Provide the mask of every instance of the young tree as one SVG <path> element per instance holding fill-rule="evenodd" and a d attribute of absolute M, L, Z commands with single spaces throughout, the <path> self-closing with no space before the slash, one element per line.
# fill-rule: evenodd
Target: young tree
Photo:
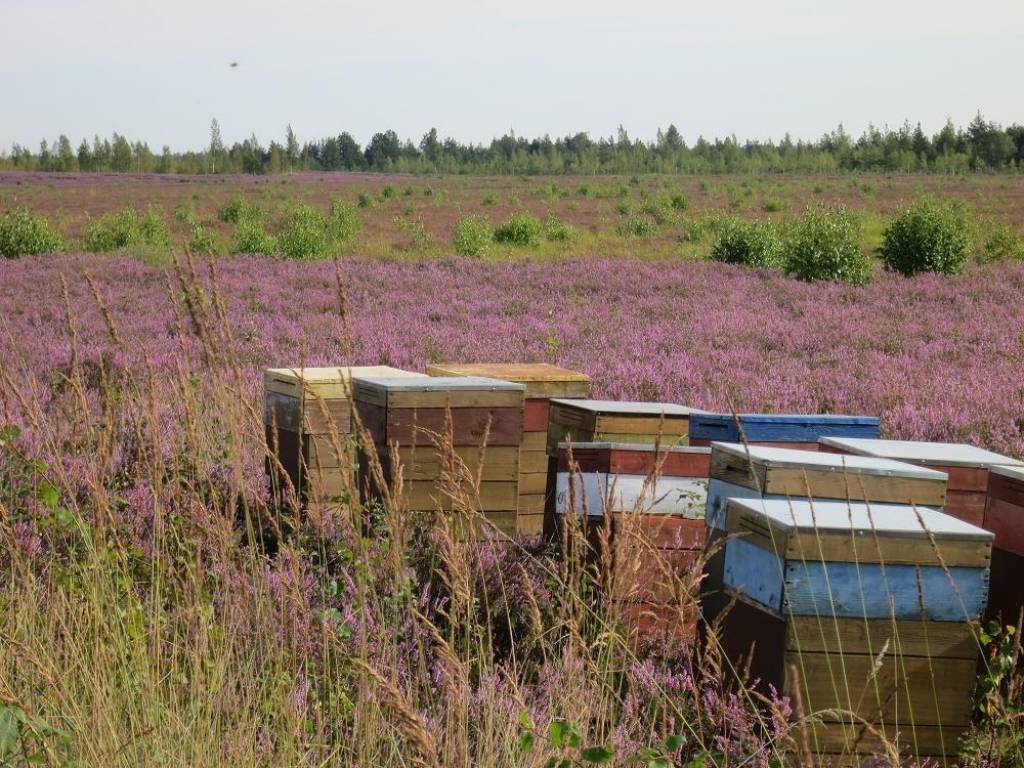
<path fill-rule="evenodd" d="M 59 137 L 57 147 L 57 166 L 59 170 L 66 172 L 74 171 L 76 166 L 76 158 L 69 138 L 62 133 Z"/>
<path fill-rule="evenodd" d="M 219 123 L 217 119 L 213 118 L 210 128 L 210 142 L 208 151 L 210 162 L 210 173 L 216 173 L 216 164 L 217 158 L 223 155 L 224 149 Z"/>
<path fill-rule="evenodd" d="M 287 161 L 289 172 L 294 170 L 299 161 L 299 143 L 289 123 L 286 130 L 286 139 L 285 154 Z"/>
<path fill-rule="evenodd" d="M 79 170 L 85 172 L 94 171 L 94 160 L 92 151 L 87 140 L 83 139 L 78 148 L 77 155 Z"/>
<path fill-rule="evenodd" d="M 131 170 L 133 159 L 133 152 L 130 144 L 125 137 L 115 133 L 111 153 L 110 165 L 112 170 L 118 172 L 126 172 Z"/>

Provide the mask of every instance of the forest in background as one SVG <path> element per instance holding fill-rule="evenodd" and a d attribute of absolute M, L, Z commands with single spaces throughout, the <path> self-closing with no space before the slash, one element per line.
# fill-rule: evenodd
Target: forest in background
<path fill-rule="evenodd" d="M 367 171 L 422 174 L 514 174 L 743 173 L 927 172 L 939 173 L 1016 172 L 1024 169 L 1024 125 L 1002 126 L 978 114 L 965 128 L 948 121 L 938 133 L 930 136 L 909 121 L 897 128 L 869 126 L 858 138 L 847 133 L 841 125 L 817 140 L 793 140 L 789 134 L 779 141 L 740 141 L 734 136 L 710 140 L 700 137 L 689 145 L 675 125 L 659 131 L 653 141 L 634 140 L 621 125 L 616 136 L 593 139 L 585 132 L 553 139 L 549 135 L 531 139 L 509 133 L 486 144 L 463 143 L 453 138 L 442 138 L 433 127 L 416 143 L 390 130 L 375 133 L 364 147 L 349 132 L 301 143 L 289 124 L 281 141 L 272 140 L 266 145 L 255 136 L 229 146 L 223 141 L 218 120 L 213 120 L 207 147 L 176 152 L 166 145 L 157 153 L 144 141 L 134 141 L 116 132 L 109 138 L 82 139 L 77 146 L 63 133 L 54 141 L 42 140 L 37 150 L 15 143 L 9 151 L 0 151 L 0 170 L 63 172 L 117 172 L 193 174 L 234 173 L 259 174 L 304 171 Z"/>

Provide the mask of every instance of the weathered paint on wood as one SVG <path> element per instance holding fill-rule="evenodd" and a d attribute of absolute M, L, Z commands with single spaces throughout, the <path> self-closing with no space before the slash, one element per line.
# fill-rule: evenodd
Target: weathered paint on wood
<path fill-rule="evenodd" d="M 753 446 L 773 447 L 814 452 L 818 452 L 820 448 L 819 442 L 791 442 L 769 441 L 748 441 L 747 444 Z M 690 446 L 709 447 L 716 441 L 702 438 L 695 438 L 690 435 L 689 442 Z"/>
<path fill-rule="evenodd" d="M 274 392 L 298 398 L 303 397 L 333 399 L 349 399 L 351 394 L 351 381 L 358 377 L 419 378 L 427 378 L 425 374 L 408 371 L 388 366 L 342 366 L 338 367 L 304 367 L 267 369 L 264 374 L 264 392 Z"/>
<path fill-rule="evenodd" d="M 689 429 L 689 415 L 699 411 L 690 407 L 668 403 L 551 399 L 547 449 L 550 455 L 557 456 L 558 444 L 570 440 L 574 442 L 631 442 L 674 444 L 685 444 Z"/>
<path fill-rule="evenodd" d="M 710 448 L 656 446 L 650 444 L 602 443 L 582 443 L 569 445 L 563 444 L 559 446 L 559 469 L 569 471 L 570 458 L 579 471 L 595 471 L 613 474 L 645 475 L 655 473 L 664 476 L 707 478 L 710 470 Z"/>
<path fill-rule="evenodd" d="M 378 445 L 421 446 L 430 448 L 450 435 L 454 446 L 520 446 L 522 439 L 522 408 L 511 407 L 419 408 L 393 408 L 358 402 L 356 407 L 365 427 Z"/>
<path fill-rule="evenodd" d="M 597 516 L 613 512 L 637 512 L 644 514 L 677 515 L 699 519 L 706 505 L 706 481 L 702 479 L 666 477 L 653 478 L 646 475 L 612 475 L 600 472 L 575 473 L 559 472 L 556 487 L 556 513 L 565 514 L 571 510 L 570 489 L 575 497 L 575 513 Z M 570 480 L 574 477 L 578 483 L 573 487 Z"/>
<path fill-rule="evenodd" d="M 784 614 L 879 619 L 921 619 L 931 621 L 969 621 L 979 617 L 984 610 L 988 592 L 988 570 L 981 568 L 898 565 L 861 564 L 846 562 L 823 562 L 786 560 L 741 538 L 729 540 L 726 546 L 723 582 L 726 588 L 737 590 L 759 603 Z"/>
<path fill-rule="evenodd" d="M 530 473 L 539 472 L 546 473 L 548 464 L 548 457 L 546 453 L 543 449 L 538 451 L 534 450 L 526 450 L 520 449 L 520 468 L 523 473 Z M 529 433 L 523 433 L 525 437 Z"/>
<path fill-rule="evenodd" d="M 1024 469 L 1005 467 L 991 469 L 987 493 L 987 501 L 983 526 L 995 534 L 994 547 L 1019 555 L 1024 555 Z"/>
<path fill-rule="evenodd" d="M 549 401 L 545 399 L 526 399 L 524 406 L 523 426 L 524 432 L 546 432 L 548 426 L 549 414 Z"/>
<path fill-rule="evenodd" d="M 461 472 L 463 466 L 475 476 L 482 469 L 481 479 L 513 481 L 519 476 L 519 452 L 516 446 L 491 446 L 484 449 L 458 446 L 451 449 L 451 455 L 430 445 L 421 445 L 414 448 L 399 448 L 397 452 L 389 451 L 387 456 L 388 470 L 394 471 L 397 463 L 401 464 L 402 474 L 405 479 L 435 480 L 441 476 L 442 470 Z"/>
<path fill-rule="evenodd" d="M 744 439 L 748 442 L 813 443 L 825 436 L 869 438 L 877 438 L 879 433 L 879 418 L 867 416 L 785 414 L 733 414 L 706 413 L 694 415 L 691 421 L 691 438 L 719 441 L 740 442 Z"/>

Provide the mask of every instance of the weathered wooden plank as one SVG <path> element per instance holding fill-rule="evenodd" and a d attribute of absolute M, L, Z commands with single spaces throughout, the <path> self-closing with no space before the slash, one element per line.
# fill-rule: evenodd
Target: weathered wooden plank
<path fill-rule="evenodd" d="M 577 473 L 579 485 L 576 494 L 576 513 L 597 516 L 613 512 L 636 512 L 644 514 L 677 515 L 699 519 L 706 505 L 706 480 L 695 478 L 660 477 L 655 479 L 650 476 L 618 475 L 597 472 Z M 555 489 L 557 514 L 566 514 L 570 509 L 570 473 L 558 472 Z"/>
<path fill-rule="evenodd" d="M 521 383 L 526 385 L 526 398 L 573 397 L 589 398 L 590 390 L 590 380 L 588 376 L 580 372 L 544 363 L 441 363 L 428 365 L 427 372 L 430 376 L 446 377 L 484 377 Z"/>
<path fill-rule="evenodd" d="M 549 401 L 544 399 L 527 399 L 524 404 L 523 428 L 524 432 L 528 431 L 535 432 L 546 432 L 548 426 L 549 414 Z"/>
<path fill-rule="evenodd" d="M 346 433 L 352 431 L 351 416 L 352 406 L 351 401 L 344 399 L 297 398 L 269 391 L 265 396 L 264 405 L 264 420 L 267 425 L 275 424 L 281 428 L 293 431 L 303 431 L 309 434 L 323 434 L 333 432 Z"/>
<path fill-rule="evenodd" d="M 545 451 L 528 450 L 520 449 L 520 468 L 523 473 L 543 472 L 547 473 L 548 457 Z"/>
<path fill-rule="evenodd" d="M 521 515 L 538 515 L 543 518 L 545 506 L 545 494 L 524 494 L 520 492 L 518 509 Z"/>
<path fill-rule="evenodd" d="M 525 536 L 539 536 L 543 534 L 544 524 L 544 517 L 543 512 L 537 513 L 523 513 L 523 503 L 521 501 L 516 523 L 516 532 Z"/>
<path fill-rule="evenodd" d="M 472 488 L 467 486 L 459 489 L 459 496 L 464 498 L 471 507 L 488 512 L 509 510 L 515 512 L 518 501 L 518 482 L 485 481 L 480 483 L 479 497 Z M 448 510 L 452 509 L 455 503 L 452 497 L 443 487 L 434 481 L 407 480 L 403 485 L 407 505 L 411 509 L 433 510 L 437 509 Z"/>
<path fill-rule="evenodd" d="M 596 420 L 595 433 L 602 434 L 660 435 L 663 442 L 674 442 L 673 438 L 689 435 L 689 417 L 651 417 L 643 416 L 598 414 Z"/>
<path fill-rule="evenodd" d="M 453 444 L 457 446 L 520 446 L 522 439 L 522 410 L 514 407 L 467 408 L 388 408 L 386 418 L 386 444 L 396 443 L 401 446 L 418 445 L 431 445 L 435 440 L 448 435 L 449 428 Z"/>
<path fill-rule="evenodd" d="M 624 535 L 634 538 L 648 546 L 661 550 L 703 550 L 705 539 L 705 532 L 703 521 L 674 515 L 656 515 L 636 514 L 628 513 L 613 513 L 613 529 L 617 535 Z"/>
<path fill-rule="evenodd" d="M 955 757 L 959 750 L 959 739 L 968 729 L 962 725 L 938 726 L 920 726 L 910 723 L 899 723 L 873 724 L 873 730 L 859 723 L 812 723 L 808 725 L 811 735 L 812 749 L 821 756 L 822 764 L 833 755 L 857 755 L 848 765 L 862 766 L 867 757 L 874 754 L 885 754 L 884 742 L 894 745 L 899 753 L 922 757 L 950 755 L 951 760 L 947 765 L 951 768 L 956 764 Z"/>
<path fill-rule="evenodd" d="M 540 472 L 538 473 L 521 473 L 519 479 L 520 493 L 531 494 L 543 494 L 546 488 L 547 472 Z"/>
<path fill-rule="evenodd" d="M 547 436 L 547 432 L 524 432 L 521 444 L 521 449 L 525 452 L 540 452 L 547 456 L 546 450 Z"/>
<path fill-rule="evenodd" d="M 414 408 L 495 408 L 512 407 L 522 409 L 524 400 L 524 385 L 491 379 L 446 377 L 414 379 L 406 378 L 359 378 L 353 379 L 352 399 L 358 402 L 384 406 L 389 409 Z"/>
<path fill-rule="evenodd" d="M 890 619 L 877 619 L 873 620 L 808 616 L 787 617 L 786 649 L 793 652 L 866 654 L 874 659 L 884 650 L 891 655 L 977 660 L 980 648 L 975 629 L 967 622 L 894 621 Z"/>
<path fill-rule="evenodd" d="M 994 546 L 1018 555 L 1024 555 L 1024 471 L 1010 468 L 994 468 L 990 474 L 987 495 L 987 502 L 983 526 L 995 534 Z"/>
<path fill-rule="evenodd" d="M 661 603 L 650 603 L 629 601 L 613 603 L 611 609 L 612 617 L 621 623 L 631 643 L 638 645 L 655 642 L 663 646 L 667 643 L 680 647 L 690 646 L 696 642 L 696 617 L 676 605 Z"/>
<path fill-rule="evenodd" d="M 987 468 L 991 466 L 1011 466 L 1024 467 L 1024 461 L 1019 460 L 967 444 L 918 441 L 884 440 L 832 437 L 827 437 L 820 440 L 824 449 L 859 455 L 879 457 L 934 467 L 964 467 Z M 973 488 L 959 488 L 965 490 Z"/>
<path fill-rule="evenodd" d="M 439 478 L 442 470 L 454 462 L 455 458 L 475 475 L 483 464 L 482 480 L 516 480 L 520 473 L 518 448 L 514 446 L 490 446 L 482 450 L 476 447 L 454 447 L 454 456 L 445 455 L 433 446 L 422 445 L 414 448 L 399 448 L 397 452 L 388 451 L 389 467 L 393 468 L 396 462 L 401 462 L 403 478 L 431 480 Z"/>

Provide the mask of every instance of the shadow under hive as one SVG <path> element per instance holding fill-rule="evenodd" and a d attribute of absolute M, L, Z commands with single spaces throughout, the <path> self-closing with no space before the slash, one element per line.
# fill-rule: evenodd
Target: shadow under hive
<path fill-rule="evenodd" d="M 499 363 L 445 363 L 429 365 L 426 372 L 432 376 L 479 376 L 520 383 L 526 387 L 523 420 L 523 436 L 519 456 L 520 466 L 517 529 L 522 534 L 533 535 L 542 534 L 548 475 L 548 463 L 545 448 L 551 398 L 587 398 L 590 394 L 590 379 L 586 374 L 544 363 L 503 364 Z"/>
<path fill-rule="evenodd" d="M 765 691 L 769 685 L 786 696 L 799 692 L 804 712 L 819 715 L 821 722 L 811 726 L 811 747 L 821 760 L 836 755 L 838 764 L 880 750 L 879 733 L 916 757 L 957 755 L 959 737 L 969 726 L 979 647 L 971 624 L 985 610 L 992 534 L 934 509 L 901 505 L 747 499 L 729 499 L 725 513 L 726 529 L 731 535 L 725 546 L 724 585 L 734 602 L 723 618 L 718 638 L 733 670 L 749 669 Z"/>
<path fill-rule="evenodd" d="M 819 449 L 818 439 L 827 436 L 877 438 L 879 434 L 879 421 L 878 417 L 841 415 L 779 414 L 735 414 L 704 413 L 692 415 L 690 426 L 690 444 L 707 446 L 716 441 L 739 443 L 746 442 L 752 445 L 763 445 L 815 451 Z"/>
<path fill-rule="evenodd" d="M 306 367 L 267 369 L 264 374 L 264 418 L 267 443 L 276 460 L 267 460 L 267 472 L 273 496 L 280 501 L 285 497 L 288 483 L 294 487 L 302 503 L 329 503 L 350 488 L 355 488 L 356 456 L 351 396 L 353 379 L 362 376 L 425 378 L 425 375 L 387 366 Z"/>
<path fill-rule="evenodd" d="M 524 385 L 481 377 L 436 377 L 415 379 L 363 378 L 356 380 L 353 394 L 357 410 L 374 442 L 389 489 L 394 489 L 400 475 L 408 508 L 413 511 L 453 510 L 460 504 L 470 506 L 504 534 L 514 535 L 519 485 L 519 447 L 522 440 Z M 386 498 L 386 489 L 379 488 L 366 473 L 360 482 L 368 497 Z M 477 533 L 487 534 L 486 527 Z"/>
<path fill-rule="evenodd" d="M 711 449 L 699 447 L 658 448 L 642 444 L 582 443 L 560 446 L 556 487 L 556 516 L 562 523 L 573 508 L 588 538 L 588 558 L 598 570 L 614 612 L 620 616 L 633 639 L 640 642 L 669 637 L 684 644 L 693 641 L 696 619 L 693 595 L 677 595 L 677 585 L 688 583 L 704 545 L 703 515 Z M 609 552 L 603 552 L 602 536 L 598 535 L 607 517 Z"/>
<path fill-rule="evenodd" d="M 994 534 L 990 598 L 987 618 L 998 619 L 1005 624 L 1016 624 L 1019 620 L 1024 598 L 1024 467 L 990 467 L 986 508 L 983 527 Z"/>
<path fill-rule="evenodd" d="M 821 451 L 890 459 L 931 468 L 946 473 L 948 477 L 947 499 L 944 509 L 947 513 L 978 526 L 983 526 L 990 467 L 1002 465 L 1024 467 L 1024 462 L 970 445 L 919 441 L 877 440 L 850 438 L 822 438 Z"/>
<path fill-rule="evenodd" d="M 722 582 L 725 553 L 722 547 L 725 535 L 725 509 L 729 500 L 738 498 L 757 500 L 809 499 L 814 500 L 848 500 L 871 503 L 889 503 L 942 507 L 946 499 L 946 475 L 936 470 L 886 459 L 813 452 L 765 446 L 746 446 L 729 443 L 713 443 L 711 450 L 711 462 L 705 519 L 709 552 L 702 584 L 702 611 L 705 621 L 710 622 L 717 617 L 724 604 Z"/>

